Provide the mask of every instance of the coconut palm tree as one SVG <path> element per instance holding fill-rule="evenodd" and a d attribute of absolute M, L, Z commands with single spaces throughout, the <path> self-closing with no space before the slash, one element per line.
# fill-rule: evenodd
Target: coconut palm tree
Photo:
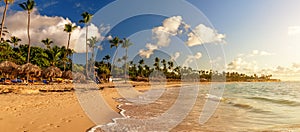
<path fill-rule="evenodd" d="M 109 63 L 110 57 L 111 56 L 108 55 L 104 56 L 103 60 L 106 60 L 107 64 Z"/>
<path fill-rule="evenodd" d="M 124 38 L 123 40 L 122 47 L 123 48 L 126 50 L 125 53 L 124 61 L 125 61 L 124 71 L 125 83 L 126 81 L 126 70 L 128 69 L 127 66 L 128 51 L 128 48 L 132 45 L 134 44 L 132 43 L 131 43 L 129 39 Z"/>
<path fill-rule="evenodd" d="M 159 66 L 160 60 L 157 56 L 155 59 L 155 61 L 154 65 L 156 70 L 160 70 L 160 64 Z"/>
<path fill-rule="evenodd" d="M 51 47 L 50 45 L 54 42 L 48 38 L 45 39 L 41 41 L 49 50 Z"/>
<path fill-rule="evenodd" d="M 62 53 L 62 49 L 60 47 L 56 46 L 52 47 L 51 49 L 47 49 L 46 52 L 48 54 L 48 58 L 51 66 L 57 66 L 57 64 L 61 61 L 60 57 Z"/>
<path fill-rule="evenodd" d="M 15 36 L 13 36 L 9 39 L 11 40 L 5 40 L 8 42 L 14 45 L 14 48 L 16 48 L 16 47 L 21 40 L 21 39 Z"/>
<path fill-rule="evenodd" d="M 139 62 L 138 69 L 139 76 L 143 77 L 143 66 L 142 66 L 144 63 L 144 59 L 143 59 L 139 60 L 138 64 Z"/>
<path fill-rule="evenodd" d="M 165 74 L 167 71 L 167 63 L 165 59 L 164 58 L 161 62 L 163 65 L 163 70 Z"/>
<path fill-rule="evenodd" d="M 67 49 L 69 49 L 70 41 L 72 32 L 78 27 L 74 25 L 74 27 L 72 23 L 67 23 L 69 24 L 65 24 L 65 26 L 64 31 L 68 33 L 68 38 Z"/>
<path fill-rule="evenodd" d="M 0 38 L 2 41 L 2 37 L 4 26 L 6 16 L 7 8 L 8 10 L 8 5 L 13 3 L 15 1 L 13 0 L 4 0 L 5 4 L 5 8 L 4 8 L 2 20 L 1 25 L 0 34 Z"/>
<path fill-rule="evenodd" d="M 30 15 L 32 11 L 35 6 L 35 4 L 34 0 L 27 0 L 27 2 L 24 2 L 18 5 L 24 10 L 27 11 L 28 15 L 27 31 L 28 39 L 28 50 L 27 63 L 31 62 L 30 61 L 30 43 L 31 45 L 30 40 L 30 31 L 29 33 L 30 25 Z"/>
<path fill-rule="evenodd" d="M 88 25 L 90 22 L 93 16 L 94 15 L 87 13 L 89 12 L 84 12 L 80 15 L 84 18 L 78 22 L 80 23 L 84 23 L 86 28 L 86 75 L 88 79 L 88 43 L 87 45 L 88 39 Z"/>
<path fill-rule="evenodd" d="M 111 40 L 109 40 L 110 46 L 110 48 L 116 47 L 116 51 L 115 55 L 117 55 L 118 51 L 117 48 L 118 50 L 119 44 L 122 44 L 124 42 L 122 40 L 117 37 L 115 37 Z"/>
<path fill-rule="evenodd" d="M 90 68 L 93 68 L 95 59 L 95 51 L 94 51 L 96 47 L 96 42 L 97 44 L 99 40 L 98 39 L 96 36 L 94 36 L 88 39 L 88 45 L 91 50 L 92 54 L 90 66 Z"/>

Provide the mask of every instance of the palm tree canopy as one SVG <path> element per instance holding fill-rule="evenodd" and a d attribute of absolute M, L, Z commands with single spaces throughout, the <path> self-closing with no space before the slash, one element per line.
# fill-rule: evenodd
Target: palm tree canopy
<path fill-rule="evenodd" d="M 122 48 L 127 48 L 132 45 L 134 44 L 132 43 L 131 43 L 129 39 L 124 38 L 122 45 Z"/>
<path fill-rule="evenodd" d="M 90 48 L 94 48 L 96 43 L 98 42 L 98 38 L 95 36 L 94 36 L 88 39 L 88 45 Z"/>
<path fill-rule="evenodd" d="M 67 23 L 69 24 L 65 24 L 65 26 L 64 31 L 68 33 L 70 33 L 78 27 L 76 25 L 72 26 L 74 25 L 71 23 Z"/>
<path fill-rule="evenodd" d="M 110 45 L 111 43 L 110 48 L 116 47 L 117 49 L 119 45 L 119 43 L 123 43 L 124 42 L 117 37 L 114 37 L 113 39 L 109 41 Z"/>
<path fill-rule="evenodd" d="M 22 8 L 22 9 L 27 11 L 30 12 L 32 11 L 35 5 L 35 4 L 34 0 L 27 0 L 27 2 L 24 2 L 18 5 Z"/>
<path fill-rule="evenodd" d="M 21 39 L 15 36 L 13 36 L 10 38 L 11 39 L 6 41 L 15 45 L 19 45 L 18 44 L 19 41 L 20 43 Z"/>
<path fill-rule="evenodd" d="M 47 48 L 50 48 L 50 45 L 54 42 L 48 38 L 45 39 L 40 42 L 45 43 L 43 44 L 47 46 Z"/>
<path fill-rule="evenodd" d="M 85 23 L 86 24 L 90 22 L 93 16 L 94 15 L 87 13 L 89 12 L 84 12 L 80 15 L 84 18 L 78 22 L 81 23 Z"/>
<path fill-rule="evenodd" d="M 139 59 L 139 64 L 142 65 L 144 64 L 144 60 L 142 58 L 140 61 Z"/>
<path fill-rule="evenodd" d="M 110 58 L 109 54 L 108 56 L 107 54 L 103 59 L 108 61 Z"/>

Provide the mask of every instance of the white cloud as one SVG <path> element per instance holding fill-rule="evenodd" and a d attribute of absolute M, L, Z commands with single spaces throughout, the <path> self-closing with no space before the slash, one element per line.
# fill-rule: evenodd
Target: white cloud
<path fill-rule="evenodd" d="M 146 46 L 147 50 L 141 49 L 140 51 L 139 49 L 139 54 L 141 57 L 150 58 L 150 57 L 153 53 L 154 50 L 158 49 L 158 46 L 156 45 L 150 44 L 152 43 L 147 43 Z"/>
<path fill-rule="evenodd" d="M 79 33 L 75 34 L 74 34 L 75 42 L 77 38 L 77 41 L 74 46 L 74 50 L 78 52 L 85 52 L 86 47 L 85 42 L 86 27 L 85 27 L 81 29 Z M 101 39 L 103 38 L 100 34 L 98 28 L 99 27 L 97 27 L 93 24 L 92 24 L 88 26 L 88 38 L 90 38 L 94 36 Z"/>
<path fill-rule="evenodd" d="M 114 38 L 110 35 L 105 38 L 108 40 L 112 40 Z"/>
<path fill-rule="evenodd" d="M 186 43 L 189 46 L 194 46 L 203 44 L 214 43 L 225 43 L 225 36 L 224 34 L 220 34 L 215 30 L 208 27 L 204 26 L 206 25 L 200 24 L 199 25 L 194 28 L 196 29 L 193 29 L 193 32 L 188 33 L 188 39 Z"/>
<path fill-rule="evenodd" d="M 291 26 L 289 27 L 288 28 L 288 35 L 292 36 L 296 35 L 300 35 L 300 26 Z"/>
<path fill-rule="evenodd" d="M 183 22 L 182 21 L 182 17 L 180 16 L 175 16 L 168 18 L 163 21 L 162 26 L 159 26 L 152 29 L 153 34 L 153 38 L 158 42 L 156 43 L 158 46 L 165 47 L 169 45 L 171 41 L 170 37 L 173 36 L 177 35 L 179 31 L 179 29 Z"/>
<path fill-rule="evenodd" d="M 184 61 L 183 66 L 184 66 L 188 67 L 190 63 L 191 63 L 196 60 L 200 59 L 202 57 L 202 53 L 200 52 L 195 53 L 197 54 L 187 56 L 186 60 Z"/>
<path fill-rule="evenodd" d="M 247 57 L 262 56 L 269 56 L 274 55 L 274 53 L 270 53 L 266 51 L 253 50 L 251 53 L 245 54 L 240 54 L 237 56 L 242 57 Z"/>
<path fill-rule="evenodd" d="M 227 70 L 231 72 L 240 72 L 244 73 L 249 74 L 255 73 L 258 69 L 258 66 L 256 61 L 247 61 L 243 59 L 245 58 L 239 57 L 236 58 L 227 65 Z"/>
<path fill-rule="evenodd" d="M 60 2 L 58 1 L 48 1 L 50 2 L 46 2 L 46 3 L 42 5 L 42 8 L 46 8 L 57 4 Z"/>
<path fill-rule="evenodd" d="M 154 27 L 152 30 L 153 38 L 155 41 L 154 43 L 150 44 L 151 43 L 146 44 L 146 51 L 145 49 L 141 49 L 139 52 L 139 55 L 143 57 L 149 58 L 153 53 L 153 51 L 161 47 L 168 47 L 171 41 L 171 37 L 181 33 L 183 32 L 179 29 L 182 27 L 185 28 L 189 28 L 189 26 L 182 21 L 182 17 L 180 16 L 174 16 L 172 17 L 167 18 L 162 22 L 162 26 Z M 181 54 L 178 54 L 178 58 L 179 56 Z"/>
<path fill-rule="evenodd" d="M 68 38 L 68 34 L 62 30 L 64 30 L 64 25 L 71 22 L 69 19 L 61 17 L 55 16 L 44 16 L 39 14 L 35 8 L 31 15 L 30 33 L 31 37 L 31 44 L 34 46 L 46 47 L 40 41 L 48 37 L 54 41 L 54 45 L 62 46 L 66 46 L 67 44 Z M 23 11 L 16 11 L 18 12 L 13 12 L 7 16 L 6 21 L 6 26 L 8 29 L 10 33 L 11 34 L 5 37 L 16 36 L 22 39 L 22 43 L 25 44 L 28 42 L 27 33 L 27 13 Z M 81 28 L 79 27 L 72 32 L 70 47 L 71 49 L 75 49 L 76 52 L 85 52 L 85 28 Z M 98 38 L 102 38 L 98 29 L 95 25 L 91 24 L 89 27 L 89 30 L 88 37 L 95 36 Z"/>
<path fill-rule="evenodd" d="M 249 61 L 249 58 L 253 57 L 262 56 L 267 56 L 274 55 L 274 53 L 270 53 L 266 51 L 254 50 L 253 49 L 250 53 L 246 53 L 238 54 L 238 56 L 232 61 L 228 64 L 226 69 L 231 72 L 240 72 L 248 74 L 252 74 L 258 72 L 259 72 L 259 69 L 258 65 L 256 61 Z M 264 71 L 260 71 L 264 73 L 267 72 L 267 69 L 264 69 Z"/>
<path fill-rule="evenodd" d="M 176 60 L 178 57 L 179 59 L 180 53 L 181 52 L 175 52 L 174 55 L 171 56 L 171 60 Z"/>

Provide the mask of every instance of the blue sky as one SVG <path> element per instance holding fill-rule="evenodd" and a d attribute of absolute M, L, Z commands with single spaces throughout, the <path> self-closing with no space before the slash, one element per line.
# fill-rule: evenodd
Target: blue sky
<path fill-rule="evenodd" d="M 294 0 L 229 0 L 225 1 L 215 0 L 187 0 L 190 3 L 203 13 L 203 18 L 193 18 L 193 13 L 188 16 L 182 16 L 182 20 L 191 26 L 192 31 L 203 20 L 203 24 L 208 27 L 212 28 L 214 27 L 217 33 L 225 35 L 226 44 L 203 44 L 196 46 L 188 47 L 194 55 L 199 52 L 203 54 L 200 59 L 195 59 L 197 65 L 201 65 L 202 69 L 210 69 L 211 63 L 209 62 L 219 58 L 217 57 L 208 58 L 215 55 L 207 55 L 206 50 L 214 51 L 215 45 L 223 47 L 225 56 L 221 58 L 226 64 L 225 68 L 235 71 L 245 72 L 250 74 L 254 72 L 263 73 L 271 73 L 280 78 L 286 80 L 300 80 L 300 54 L 298 51 L 300 48 L 300 23 L 299 10 L 300 1 Z M 109 0 L 87 0 L 83 1 L 75 0 L 66 0 L 62 1 L 56 0 L 36 0 L 37 6 L 37 11 L 39 15 L 53 17 L 57 16 L 70 19 L 70 20 L 83 28 L 77 21 L 81 19 L 80 15 L 84 10 L 94 14 L 113 2 Z M 125 20 L 114 27 L 106 35 L 125 37 L 129 37 L 133 41 L 137 43 L 142 43 L 139 49 L 131 48 L 132 52 L 139 52 L 140 48 L 146 50 L 145 43 L 153 43 L 151 32 L 155 27 L 161 26 L 163 21 L 168 18 L 158 15 L 141 15 Z M 116 9 L 104 15 L 98 16 L 101 21 L 94 20 L 97 27 L 101 22 L 107 22 L 104 24 L 110 24 L 108 21 L 127 11 Z M 171 55 L 178 51 L 178 47 L 175 43 L 183 45 L 185 43 L 171 37 L 171 43 L 169 47 L 163 47 L 159 49 L 167 51 Z M 13 11 L 8 15 L 12 15 L 16 12 L 22 10 L 17 6 L 24 0 L 16 0 L 14 5 L 9 8 Z M 99 58 L 113 51 L 104 45 L 104 50 L 99 53 Z M 133 7 L 137 6 L 136 3 L 127 2 L 126 7 L 128 11 Z M 141 9 L 145 9 L 150 8 L 148 4 L 140 4 Z M 165 10 L 158 7 L 169 4 L 163 1 L 160 6 L 154 7 L 158 10 Z M 178 5 L 179 12 L 186 13 L 190 13 L 189 9 L 179 9 Z M 176 36 L 184 40 L 188 38 L 180 34 Z M 182 13 L 173 13 L 179 17 Z M 179 58 L 177 60 L 183 62 L 184 58 Z M 138 32 L 142 30 L 149 30 L 144 32 Z M 191 55 L 186 54 L 185 58 Z M 122 49 L 119 54 L 123 54 Z M 174 6 L 173 3 L 168 6 Z M 107 41 L 102 43 L 106 45 Z M 207 20 L 204 19 L 206 15 Z M 138 38 L 145 38 L 139 40 Z"/>

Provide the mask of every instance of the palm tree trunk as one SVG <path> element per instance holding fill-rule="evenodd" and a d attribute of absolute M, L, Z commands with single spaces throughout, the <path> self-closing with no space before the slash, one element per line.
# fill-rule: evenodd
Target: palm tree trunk
<path fill-rule="evenodd" d="M 27 63 L 31 62 L 30 61 L 30 45 L 31 47 L 30 40 L 30 30 L 29 32 L 30 26 L 30 12 L 28 12 L 28 24 L 27 28 L 28 40 L 28 50 Z"/>
<path fill-rule="evenodd" d="M 5 20 L 6 16 L 7 9 L 8 7 L 8 3 L 5 2 L 6 5 L 5 6 L 4 13 L 3 11 L 3 16 L 1 24 L 0 38 L 0 41 L 2 41 L 2 36 L 4 25 Z"/>
<path fill-rule="evenodd" d="M 69 34 L 67 46 L 67 51 L 69 48 L 70 42 L 71 34 L 70 32 Z"/>
<path fill-rule="evenodd" d="M 127 59 L 128 53 L 128 49 L 126 47 L 125 51 L 126 49 L 125 60 L 124 72 L 125 84 L 127 81 L 126 73 L 127 67 Z"/>
<path fill-rule="evenodd" d="M 86 25 L 86 72 L 87 80 L 89 75 L 88 72 L 88 47 L 87 43 L 88 35 L 88 25 Z"/>
<path fill-rule="evenodd" d="M 66 53 L 64 55 L 64 60 L 65 58 L 64 63 L 64 68 L 63 66 L 64 70 L 62 71 L 65 71 L 66 67 L 66 61 L 67 59 L 66 58 L 70 55 L 68 54 L 69 48 L 70 43 L 71 33 L 69 33 L 68 40 Z"/>

